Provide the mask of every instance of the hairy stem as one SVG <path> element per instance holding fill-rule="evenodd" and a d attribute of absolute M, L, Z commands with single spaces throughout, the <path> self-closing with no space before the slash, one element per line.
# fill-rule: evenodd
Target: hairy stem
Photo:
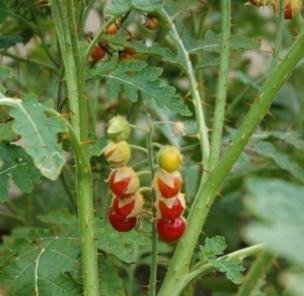
<path fill-rule="evenodd" d="M 211 146 L 209 164 L 208 168 L 212 170 L 217 163 L 220 156 L 220 152 L 222 140 L 223 127 L 224 123 L 225 115 L 225 111 L 227 92 L 228 77 L 229 65 L 230 45 L 231 29 L 231 5 L 230 0 L 221 0 L 221 9 L 222 13 L 221 22 L 221 52 L 217 90 L 215 106 L 215 112 L 213 122 L 212 134 L 211 141 Z"/>
<path fill-rule="evenodd" d="M 304 49 L 304 33 L 294 43 L 289 50 L 286 56 L 279 65 L 272 70 L 262 89 L 259 97 L 255 100 L 245 118 L 232 142 L 231 146 L 224 154 L 215 168 L 212 172 L 205 184 L 199 187 L 197 195 L 192 205 L 188 218 L 187 230 L 177 245 L 174 255 L 169 265 L 169 268 L 158 296 L 175 295 L 179 295 L 173 291 L 179 290 L 182 283 L 188 272 L 192 255 L 210 209 L 224 179 L 229 172 L 248 142 L 255 129 L 267 113 L 275 96 L 284 82 L 292 72 L 303 55 Z"/>
<path fill-rule="evenodd" d="M 249 296 L 253 295 L 255 287 L 257 286 L 259 282 L 265 275 L 268 271 L 271 266 L 271 264 L 273 257 L 271 254 L 265 252 L 261 252 L 256 259 L 254 263 L 251 267 L 245 278 L 245 281 L 238 291 L 237 296 Z"/>

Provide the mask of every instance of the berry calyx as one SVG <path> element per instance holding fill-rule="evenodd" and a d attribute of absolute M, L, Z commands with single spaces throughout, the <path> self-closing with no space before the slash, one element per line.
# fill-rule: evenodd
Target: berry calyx
<path fill-rule="evenodd" d="M 182 178 L 179 172 L 177 171 L 170 173 L 169 173 L 164 170 L 160 169 L 155 173 L 154 182 L 154 188 L 157 194 L 158 195 L 165 198 L 170 198 L 178 194 L 180 191 L 182 184 Z"/>
<path fill-rule="evenodd" d="M 119 116 L 115 116 L 109 121 L 109 125 L 107 130 L 107 134 L 111 140 L 115 142 L 125 140 L 127 140 L 129 137 L 131 130 L 130 126 L 128 122 L 125 117 Z"/>
<path fill-rule="evenodd" d="M 122 167 L 120 168 L 114 169 L 110 174 L 108 181 L 109 187 L 110 185 L 111 190 L 117 197 L 122 198 L 129 197 L 135 193 L 139 189 L 140 183 L 139 179 L 137 175 L 132 168 L 128 167 Z"/>
<path fill-rule="evenodd" d="M 105 147 L 103 152 L 104 152 L 105 157 L 110 164 L 116 165 L 120 166 L 125 164 L 130 160 L 131 156 L 131 150 L 129 144 L 125 141 L 120 141 L 116 143 L 111 141 L 110 141 L 106 147 Z"/>
<path fill-rule="evenodd" d="M 183 234 L 185 230 L 186 224 L 185 220 L 183 217 L 179 217 L 178 219 L 172 220 L 159 219 L 157 223 L 157 230 L 159 235 L 162 240 L 169 242 L 173 242 L 179 239 Z"/>
<path fill-rule="evenodd" d="M 135 193 L 135 194 L 123 199 L 116 197 L 113 198 L 112 203 L 112 207 L 115 212 L 119 215 L 124 218 L 129 218 L 138 216 L 142 210 L 144 202 L 143 196 L 138 192 Z"/>
<path fill-rule="evenodd" d="M 180 166 L 182 162 L 182 156 L 178 150 L 173 146 L 163 146 L 165 147 L 161 148 L 158 154 L 158 159 L 160 167 L 165 170 L 169 172 L 172 172 L 178 169 L 179 169 Z"/>
<path fill-rule="evenodd" d="M 184 194 L 179 193 L 176 197 L 175 197 L 168 199 L 159 198 L 156 203 L 159 214 L 162 218 L 168 220 L 172 220 L 176 219 L 182 215 L 186 206 L 185 205 Z"/>
<path fill-rule="evenodd" d="M 111 208 L 109 212 L 108 218 L 110 222 L 114 229 L 121 232 L 126 232 L 131 230 L 135 227 L 137 220 L 138 219 L 134 217 L 130 218 L 124 218 L 120 216 Z"/>

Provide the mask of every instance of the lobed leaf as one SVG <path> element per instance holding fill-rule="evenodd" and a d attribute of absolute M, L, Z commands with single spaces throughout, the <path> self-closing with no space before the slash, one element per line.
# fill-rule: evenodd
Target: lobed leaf
<path fill-rule="evenodd" d="M 0 96 L 0 105 L 4 105 L 12 107 L 10 114 L 14 119 L 13 129 L 15 133 L 19 134 L 22 138 L 21 144 L 24 149 L 33 159 L 35 166 L 40 170 L 41 174 L 50 179 L 54 180 L 58 177 L 65 162 L 63 155 L 63 151 L 57 140 L 57 134 L 65 130 L 65 126 L 62 120 L 58 117 L 51 116 L 48 112 L 51 110 L 50 107 L 37 101 L 37 97 L 30 95 L 26 96 L 22 99 L 24 100 L 8 98 L 2 95 Z"/>
<path fill-rule="evenodd" d="M 200 249 L 200 255 L 205 261 L 216 258 L 216 256 L 222 255 L 224 251 L 227 247 L 227 245 L 224 237 L 220 236 L 216 236 L 212 238 L 206 238 L 204 246 L 201 246 Z"/>
<path fill-rule="evenodd" d="M 246 203 L 248 208 L 262 220 L 257 220 L 249 225 L 245 230 L 245 235 L 248 241 L 255 243 L 265 243 L 268 249 L 277 253 L 295 263 L 304 266 L 304 218 L 303 214 L 304 208 L 304 187 L 293 184 L 277 179 L 264 179 L 254 178 L 247 181 L 247 187 L 250 194 Z"/>

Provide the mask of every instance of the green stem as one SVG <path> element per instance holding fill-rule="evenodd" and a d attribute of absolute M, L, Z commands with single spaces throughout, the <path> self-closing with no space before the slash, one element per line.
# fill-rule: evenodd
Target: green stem
<path fill-rule="evenodd" d="M 301 13 L 297 15 L 295 19 L 296 19 L 296 22 L 299 29 L 300 33 L 304 33 L 304 20 L 302 15 Z"/>
<path fill-rule="evenodd" d="M 152 213 L 153 217 L 152 230 L 152 245 L 151 264 L 150 273 L 149 292 L 149 296 L 156 296 L 157 272 L 158 250 L 158 239 L 155 222 L 154 224 L 156 214 L 156 210 L 154 206 L 155 199 L 156 199 L 154 191 L 152 191 Z M 148 160 L 152 179 L 153 180 L 155 167 L 154 168 L 153 147 L 153 125 L 151 125 L 147 138 Z"/>
<path fill-rule="evenodd" d="M 271 263 L 274 257 L 270 254 L 265 252 L 261 252 L 258 256 L 253 264 L 250 269 L 245 278 L 245 281 L 239 289 L 237 295 L 238 296 L 252 296 L 256 287 L 261 279 L 263 278 L 268 271 L 271 266 Z"/>
<path fill-rule="evenodd" d="M 83 288 L 85 296 L 95 296 L 99 295 L 98 280 L 97 252 L 93 202 L 92 179 L 89 157 L 85 152 L 80 143 L 88 139 L 88 114 L 87 103 L 85 95 L 84 65 L 79 51 L 80 49 L 75 18 L 74 1 L 70 0 L 61 1 L 57 0 L 52 0 L 52 11 L 54 23 L 65 69 L 65 77 L 70 108 L 73 114 L 71 121 L 70 136 L 75 153 L 76 159 L 76 168 L 78 212 L 81 240 L 82 268 Z"/>
<path fill-rule="evenodd" d="M 231 259 L 229 260 L 234 259 L 242 260 L 247 257 L 255 255 L 255 254 L 263 249 L 263 245 L 259 244 L 255 245 L 245 248 L 239 250 L 226 255 L 222 256 L 217 259 L 217 261 L 221 260 L 224 258 Z M 193 268 L 193 269 L 186 277 L 183 284 L 184 287 L 190 283 L 192 281 L 199 276 L 205 275 L 215 270 L 214 264 L 208 263 L 201 265 L 196 268 Z"/>
<path fill-rule="evenodd" d="M 146 154 L 148 153 L 147 149 L 138 145 L 133 144 L 129 144 L 129 145 L 132 149 L 140 151 Z"/>
<path fill-rule="evenodd" d="M 276 32 L 277 32 L 275 41 L 274 52 L 272 61 L 271 65 L 272 69 L 277 63 L 279 59 L 279 55 L 281 50 L 283 37 L 284 19 L 284 14 L 285 0 L 279 0 L 279 15 L 277 16 L 276 27 Z"/>
<path fill-rule="evenodd" d="M 198 83 L 195 77 L 193 66 L 190 57 L 189 53 L 186 48 L 178 32 L 174 22 L 168 14 L 165 9 L 161 10 L 163 16 L 165 17 L 171 30 L 170 31 L 172 37 L 180 49 L 180 53 L 182 54 L 184 61 L 188 77 L 190 82 L 192 95 L 196 118 L 199 128 L 199 138 L 201 149 L 201 155 L 203 163 L 207 168 L 209 156 L 210 151 L 210 147 L 208 135 L 208 129 L 206 124 L 205 119 L 204 113 L 202 105 L 202 99 L 199 92 L 198 87 Z"/>
<path fill-rule="evenodd" d="M 219 189 L 224 179 L 229 172 L 248 142 L 255 129 L 267 113 L 275 96 L 284 82 L 292 72 L 303 55 L 304 49 L 304 33 L 294 43 L 289 50 L 288 53 L 279 65 L 273 69 L 263 87 L 260 96 L 256 98 L 239 129 L 229 149 L 227 149 L 205 184 L 201 184 L 198 190 L 197 195 L 192 205 L 188 218 L 187 230 L 179 242 L 177 246 L 158 296 L 164 296 L 168 295 L 173 296 L 178 294 L 171 292 L 179 289 L 184 278 L 187 274 L 194 250 L 205 221 Z"/>
<path fill-rule="evenodd" d="M 229 65 L 230 47 L 231 27 L 231 5 L 230 0 L 221 0 L 221 9 L 222 13 L 221 20 L 221 53 L 219 70 L 219 74 L 215 107 L 215 111 L 213 123 L 211 142 L 211 146 L 209 164 L 208 168 L 212 170 L 216 165 L 220 156 L 220 152 L 222 141 L 222 137 L 225 115 L 225 111 L 227 92 L 228 77 Z"/>

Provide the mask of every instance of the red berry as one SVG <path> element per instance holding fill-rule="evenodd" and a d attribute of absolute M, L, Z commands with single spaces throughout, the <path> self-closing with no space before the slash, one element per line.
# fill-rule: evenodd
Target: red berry
<path fill-rule="evenodd" d="M 184 194 L 180 194 L 175 197 L 168 199 L 159 199 L 158 202 L 158 207 L 160 214 L 162 218 L 168 220 L 172 220 L 176 219 L 182 215 L 185 208 Z"/>
<path fill-rule="evenodd" d="M 128 218 L 124 218 L 115 213 L 115 212 L 111 207 L 108 217 L 110 222 L 114 229 L 121 232 L 125 232 L 129 231 L 135 227 L 137 220 L 137 218 L 136 217 Z"/>
<path fill-rule="evenodd" d="M 120 198 L 124 198 L 130 196 L 136 192 L 139 188 L 140 184 L 139 179 L 137 175 L 132 168 L 128 167 L 122 167 L 114 170 L 110 173 L 110 177 L 109 178 L 108 183 L 113 193 Z"/>
<path fill-rule="evenodd" d="M 157 193 L 162 197 L 166 198 L 170 198 L 178 194 L 181 188 L 182 184 L 182 178 L 179 172 L 176 171 L 172 173 L 169 173 L 163 170 L 158 170 L 155 175 L 154 187 Z"/>
<path fill-rule="evenodd" d="M 106 52 L 106 51 L 103 47 L 99 46 L 98 46 L 94 48 L 91 53 L 91 57 L 93 61 L 97 61 L 101 59 L 105 56 Z"/>
<path fill-rule="evenodd" d="M 126 47 L 121 53 L 121 55 L 120 53 L 121 58 L 126 59 L 132 59 L 136 53 L 136 51 L 134 49 Z"/>
<path fill-rule="evenodd" d="M 115 35 L 118 31 L 118 26 L 114 23 L 110 25 L 106 30 L 106 34 L 111 35 Z"/>
<path fill-rule="evenodd" d="M 133 198 L 128 198 L 126 202 L 124 200 L 117 197 L 115 197 L 112 202 L 112 207 L 116 214 L 124 218 L 125 218 L 131 213 L 135 206 L 135 199 Z M 130 199 L 131 201 L 128 200 Z"/>
<path fill-rule="evenodd" d="M 157 223 L 157 230 L 159 235 L 161 239 L 168 242 L 172 242 L 178 240 L 183 234 L 185 230 L 185 225 L 186 227 L 185 219 L 182 217 L 180 217 L 176 219 L 171 221 L 163 219 L 159 219 Z"/>

